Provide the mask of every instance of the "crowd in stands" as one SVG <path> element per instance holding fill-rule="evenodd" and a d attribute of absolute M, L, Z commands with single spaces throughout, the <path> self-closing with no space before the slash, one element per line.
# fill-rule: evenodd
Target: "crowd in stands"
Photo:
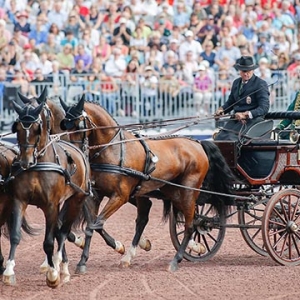
<path fill-rule="evenodd" d="M 230 88 L 228 82 L 232 81 L 237 73 L 233 66 L 240 55 L 253 55 L 259 67 L 256 72 L 259 76 L 268 81 L 272 78 L 272 70 L 300 71 L 300 51 L 298 43 L 298 26 L 300 19 L 300 0 L 125 0 L 0 0 L 0 94 L 3 89 L 3 82 L 7 81 L 21 86 L 21 92 L 28 96 L 37 96 L 35 86 L 29 83 L 52 82 L 54 86 L 65 85 L 61 81 L 62 75 L 69 74 L 69 80 L 75 84 L 82 81 L 90 82 L 89 90 L 98 90 L 103 93 L 115 91 L 118 81 L 127 83 L 126 90 L 128 95 L 137 83 L 143 87 L 142 95 L 152 103 L 157 95 L 156 90 L 160 89 L 167 101 L 177 96 L 179 92 L 187 86 L 192 87 L 195 110 L 207 109 L 212 93 L 212 76 L 218 75 L 218 91 L 225 94 Z M 159 84 L 164 81 L 172 84 Z"/>

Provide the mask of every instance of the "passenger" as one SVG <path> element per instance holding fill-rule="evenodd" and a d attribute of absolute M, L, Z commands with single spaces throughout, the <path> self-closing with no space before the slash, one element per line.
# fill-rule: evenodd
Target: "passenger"
<path fill-rule="evenodd" d="M 242 134 L 246 132 L 255 124 L 263 120 L 269 109 L 269 95 L 270 95 L 267 83 L 263 80 L 255 75 L 254 74 L 254 70 L 258 67 L 251 56 L 242 56 L 233 67 L 240 71 L 240 77 L 233 82 L 230 94 L 228 99 L 223 106 L 219 107 L 215 114 L 216 117 L 223 115 L 232 111 L 234 112 L 234 118 L 229 120 L 221 131 L 216 135 L 215 140 L 239 140 Z"/>
<path fill-rule="evenodd" d="M 279 134 L 279 138 L 282 139 L 289 139 L 290 137 L 290 132 L 288 131 L 282 131 L 285 130 L 295 130 L 300 131 L 300 120 L 283 119 L 280 123 L 276 126 L 275 133 Z M 289 106 L 288 105 L 287 111 L 296 111 L 300 112 L 300 93 L 299 90 L 296 94 L 294 99 Z"/>

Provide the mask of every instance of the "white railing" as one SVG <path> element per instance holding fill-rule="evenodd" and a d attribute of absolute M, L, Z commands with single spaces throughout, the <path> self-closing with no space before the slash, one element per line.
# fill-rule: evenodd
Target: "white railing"
<path fill-rule="evenodd" d="M 211 97 L 207 98 L 205 102 L 201 102 L 201 93 L 197 95 L 194 93 L 193 86 L 189 84 L 180 85 L 176 94 L 170 94 L 167 87 L 172 85 L 172 82 L 160 80 L 154 90 L 149 92 L 149 87 L 142 85 L 138 78 L 132 82 L 125 81 L 117 78 L 110 81 L 100 81 L 97 76 L 93 75 L 94 80 L 86 80 L 91 77 L 87 73 L 84 79 L 78 75 L 71 75 L 78 79 L 76 82 L 70 80 L 69 75 L 60 75 L 56 78 L 49 78 L 50 82 L 35 83 L 30 82 L 26 93 L 26 88 L 20 84 L 14 84 L 10 82 L 4 82 L 5 87 L 3 96 L 0 100 L 1 128 L 15 119 L 15 115 L 12 109 L 11 100 L 18 100 L 17 91 L 21 92 L 29 97 L 40 94 L 44 87 L 47 86 L 49 96 L 58 100 L 55 96 L 60 96 L 70 104 L 76 103 L 84 92 L 87 100 L 98 102 L 104 107 L 121 123 L 141 123 L 156 120 L 156 121 L 184 117 L 196 116 L 203 117 L 213 114 L 219 106 L 223 104 L 226 100 L 230 91 L 230 87 L 234 78 L 227 79 L 223 79 L 219 73 L 214 73 L 214 78 L 212 78 Z M 300 87 L 300 82 L 298 78 L 298 73 L 290 74 L 285 71 L 276 71 L 268 81 L 271 95 L 270 98 L 270 111 L 285 111 L 292 99 L 295 93 Z M 210 120 L 202 124 L 198 125 L 202 128 L 212 129 L 216 126 L 214 120 Z"/>

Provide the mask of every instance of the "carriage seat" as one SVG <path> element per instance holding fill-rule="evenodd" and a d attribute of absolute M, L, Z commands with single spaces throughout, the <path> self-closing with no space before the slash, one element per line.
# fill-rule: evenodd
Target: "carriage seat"
<path fill-rule="evenodd" d="M 255 124 L 251 127 L 248 130 L 243 136 L 243 142 L 246 142 L 247 140 L 248 139 L 252 141 L 252 139 L 255 140 L 262 140 L 270 139 L 271 137 L 272 131 L 274 124 L 273 120 L 264 120 Z"/>

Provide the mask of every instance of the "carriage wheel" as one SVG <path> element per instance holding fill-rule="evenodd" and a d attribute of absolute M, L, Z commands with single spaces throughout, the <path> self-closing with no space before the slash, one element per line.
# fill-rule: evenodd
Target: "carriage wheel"
<path fill-rule="evenodd" d="M 266 198 L 257 204 L 246 205 L 248 206 L 243 205 L 238 211 L 238 222 L 240 226 L 240 231 L 244 240 L 249 247 L 257 253 L 263 256 L 269 256 L 265 246 L 262 236 L 261 228 L 262 224 L 262 219 L 263 215 L 266 205 L 269 200 L 270 199 Z"/>
<path fill-rule="evenodd" d="M 196 261 L 203 262 L 208 260 L 214 256 L 217 252 L 222 244 L 225 234 L 226 227 L 225 226 L 225 213 L 223 208 L 220 209 L 220 212 L 216 212 L 213 208 L 211 204 L 207 204 L 203 205 L 196 205 L 196 214 L 195 221 L 198 224 L 194 226 L 194 231 L 192 235 L 193 240 L 197 243 L 203 244 L 206 248 L 206 252 L 203 254 L 199 253 L 187 248 L 184 253 L 184 257 L 186 260 L 195 262 Z M 172 242 L 176 250 L 178 250 L 182 241 L 184 233 L 184 219 L 176 220 L 173 211 L 170 216 L 169 229 Z"/>
<path fill-rule="evenodd" d="M 282 265 L 293 266 L 300 264 L 300 191 L 295 189 L 286 189 L 274 194 L 266 206 L 262 221 L 262 233 L 264 242 L 269 255 L 277 262 Z"/>

